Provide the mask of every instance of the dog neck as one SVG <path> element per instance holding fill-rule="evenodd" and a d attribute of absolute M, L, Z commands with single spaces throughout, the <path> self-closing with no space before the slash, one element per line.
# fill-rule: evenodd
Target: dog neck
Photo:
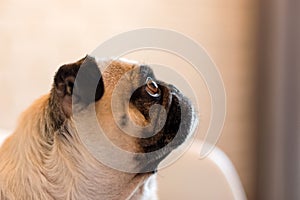
<path fill-rule="evenodd" d="M 141 199 L 147 196 L 144 192 L 149 192 L 148 185 L 154 183 L 153 174 L 131 174 L 118 171 L 105 166 L 92 157 L 82 144 L 76 134 L 72 135 L 72 131 L 66 129 L 65 132 L 56 128 L 51 120 L 51 111 L 49 107 L 50 96 L 46 95 L 34 103 L 28 110 L 23 113 L 18 127 L 15 132 L 3 145 L 0 150 L 0 197 L 6 199 L 93 199 Z M 65 125 L 68 127 L 72 126 L 72 122 L 68 121 Z M 150 188 L 155 189 L 155 187 Z"/>

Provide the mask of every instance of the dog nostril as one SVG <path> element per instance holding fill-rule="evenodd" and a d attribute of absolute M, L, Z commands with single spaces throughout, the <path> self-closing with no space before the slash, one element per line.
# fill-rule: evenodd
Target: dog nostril
<path fill-rule="evenodd" d="M 149 95 L 153 97 L 159 97 L 160 95 L 160 90 L 156 82 L 154 81 L 153 80 L 151 77 L 147 77 L 146 82 L 146 90 Z"/>

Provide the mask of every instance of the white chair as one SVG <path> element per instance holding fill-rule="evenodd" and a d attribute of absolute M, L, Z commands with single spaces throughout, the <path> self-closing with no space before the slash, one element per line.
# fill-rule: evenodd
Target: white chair
<path fill-rule="evenodd" d="M 246 200 L 246 196 L 238 175 L 233 165 L 226 155 L 220 149 L 216 148 L 204 159 L 199 159 L 201 142 L 194 142 L 187 152 L 174 163 L 166 168 L 160 170 L 158 174 L 158 195 L 160 200 L 182 200 L 184 199 L 193 200 Z"/>

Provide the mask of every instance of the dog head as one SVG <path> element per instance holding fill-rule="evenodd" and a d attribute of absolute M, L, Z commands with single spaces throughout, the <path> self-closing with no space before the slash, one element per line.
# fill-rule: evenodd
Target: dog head
<path fill-rule="evenodd" d="M 53 120 L 56 128 L 60 129 L 68 121 L 72 120 L 74 113 L 78 116 L 83 116 L 80 120 L 87 121 L 84 130 L 85 138 L 92 134 L 97 134 L 98 129 L 89 124 L 90 108 L 95 110 L 98 123 L 106 137 L 116 147 L 127 152 L 132 152 L 133 157 L 127 162 L 134 166 L 135 171 L 138 167 L 139 173 L 155 171 L 159 163 L 171 152 L 184 142 L 191 132 L 196 123 L 196 119 L 192 105 L 188 99 L 174 86 L 163 82 L 156 79 L 153 72 L 149 66 L 135 64 L 114 60 L 97 60 L 88 56 L 74 63 L 62 66 L 55 75 L 54 87 L 52 91 L 56 112 L 53 113 Z M 102 144 L 99 140 L 98 145 L 94 145 L 91 149 L 96 148 Z M 73 134 L 80 134 L 77 129 Z M 123 159 L 121 158 L 113 157 L 112 159 Z M 103 154 L 107 149 L 102 149 Z"/>

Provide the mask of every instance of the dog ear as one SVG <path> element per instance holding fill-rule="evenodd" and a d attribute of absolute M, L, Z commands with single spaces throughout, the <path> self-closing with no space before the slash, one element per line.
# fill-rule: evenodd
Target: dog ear
<path fill-rule="evenodd" d="M 59 103 L 63 112 L 64 112 L 65 116 L 70 117 L 72 114 L 72 102 L 87 105 L 93 102 L 97 101 L 103 96 L 104 90 L 104 86 L 103 81 L 100 70 L 94 58 L 88 56 L 74 63 L 64 65 L 60 67 L 55 76 L 54 81 L 54 89 L 57 96 L 56 100 L 60 102 Z"/>

